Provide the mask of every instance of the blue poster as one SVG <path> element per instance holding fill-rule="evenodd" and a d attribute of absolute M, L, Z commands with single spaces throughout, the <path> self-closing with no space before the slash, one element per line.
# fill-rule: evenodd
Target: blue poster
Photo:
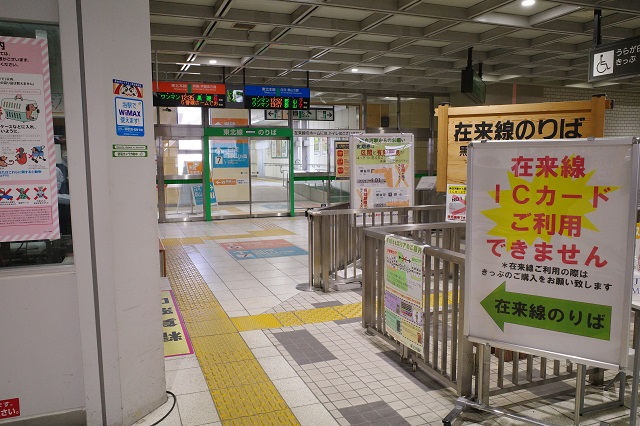
<path fill-rule="evenodd" d="M 194 204 L 197 206 L 201 206 L 204 202 L 203 197 L 203 185 L 195 185 L 191 187 L 194 200 Z M 210 204 L 216 204 L 217 202 L 214 186 L 215 185 L 211 184 L 210 189 Z"/>
<path fill-rule="evenodd" d="M 143 101 L 140 99 L 131 98 L 115 97 L 116 132 L 118 136 L 133 136 L 140 137 L 144 136 L 144 112 Z"/>
<path fill-rule="evenodd" d="M 214 141 L 211 150 L 211 168 L 249 168 L 249 161 L 248 154 L 249 146 L 247 142 L 225 141 Z"/>

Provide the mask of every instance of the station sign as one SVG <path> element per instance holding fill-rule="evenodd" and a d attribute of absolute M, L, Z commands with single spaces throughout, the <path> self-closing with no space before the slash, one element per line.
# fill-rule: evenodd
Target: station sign
<path fill-rule="evenodd" d="M 265 120 L 269 121 L 270 120 L 281 120 L 285 119 L 283 110 L 273 110 L 269 109 L 271 110 L 265 110 Z"/>
<path fill-rule="evenodd" d="M 615 42 L 600 46 L 590 51 L 589 70 L 588 82 L 594 81 L 611 80 L 624 77 L 640 75 L 640 36 Z"/>
<path fill-rule="evenodd" d="M 217 127 L 205 129 L 205 136 L 222 137 L 264 137 L 268 140 L 268 137 L 285 138 L 292 137 L 292 130 L 289 128 L 280 127 L 266 128 L 261 128 L 253 127 L 249 128 L 227 127 Z"/>
<path fill-rule="evenodd" d="M 310 105 L 310 88 L 285 87 L 267 86 L 244 86 L 244 96 L 245 108 L 250 109 L 264 109 L 287 110 L 309 109 Z"/>

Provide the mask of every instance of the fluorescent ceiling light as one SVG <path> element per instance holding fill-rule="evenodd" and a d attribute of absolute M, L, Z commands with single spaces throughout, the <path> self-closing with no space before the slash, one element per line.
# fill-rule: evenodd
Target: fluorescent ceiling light
<path fill-rule="evenodd" d="M 359 72 L 359 69 L 357 68 L 353 68 L 352 67 L 351 72 L 355 73 Z"/>
<path fill-rule="evenodd" d="M 218 61 L 215 59 L 210 59 L 209 62 L 209 64 L 217 64 Z"/>
<path fill-rule="evenodd" d="M 535 0 L 522 0 L 522 1 L 521 5 L 525 7 L 533 6 L 535 4 Z"/>

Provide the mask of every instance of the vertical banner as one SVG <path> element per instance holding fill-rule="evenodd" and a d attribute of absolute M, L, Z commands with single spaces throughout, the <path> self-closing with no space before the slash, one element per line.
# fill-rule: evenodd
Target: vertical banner
<path fill-rule="evenodd" d="M 412 206 L 414 202 L 414 171 L 413 167 L 414 147 L 413 134 L 364 134 L 350 136 L 351 198 L 351 208 L 401 207 Z"/>
<path fill-rule="evenodd" d="M 48 46 L 46 39 L 0 37 L 0 56 L 2 66 L 0 70 L 0 241 L 56 240 L 60 237 L 58 214 L 58 202 L 54 140 L 50 86 Z"/>
<path fill-rule="evenodd" d="M 465 223 L 466 219 L 466 185 L 457 185 L 447 184 L 446 201 L 446 211 L 445 220 L 449 222 Z"/>
<path fill-rule="evenodd" d="M 417 244 L 411 240 L 400 237 L 388 236 L 385 239 L 385 264 L 384 268 L 385 286 L 385 294 L 384 305 L 386 332 L 395 339 L 424 357 L 423 343 L 424 299 L 423 276 L 423 246 Z"/>
<path fill-rule="evenodd" d="M 568 359 L 578 363 L 607 368 L 626 366 L 634 249 L 638 167 L 638 146 L 632 138 L 590 140 L 535 141 L 472 143 L 469 149 L 469 163 L 467 231 L 467 265 L 465 289 L 465 332 L 473 342 L 491 343 L 495 346 Z"/>

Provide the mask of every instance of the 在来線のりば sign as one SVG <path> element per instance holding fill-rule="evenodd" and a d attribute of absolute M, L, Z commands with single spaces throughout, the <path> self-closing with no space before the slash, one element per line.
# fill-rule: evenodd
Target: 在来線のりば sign
<path fill-rule="evenodd" d="M 612 101 L 608 101 L 605 96 L 595 96 L 589 101 L 562 102 L 462 107 L 451 107 L 447 104 L 440 105 L 436 110 L 438 121 L 438 152 L 445 155 L 438 154 L 436 191 L 445 192 L 447 184 L 465 184 L 467 180 L 467 145 L 473 141 L 492 140 L 508 141 L 513 140 L 558 139 L 575 139 L 604 136 L 604 111 L 613 107 Z"/>
<path fill-rule="evenodd" d="M 626 366 L 634 248 L 635 227 L 639 149 L 632 137 L 615 139 L 498 142 L 472 143 L 469 147 L 469 181 L 467 187 L 467 265 L 465 289 L 465 332 L 471 341 L 536 354 L 565 358 L 577 363 L 608 368 Z"/>

